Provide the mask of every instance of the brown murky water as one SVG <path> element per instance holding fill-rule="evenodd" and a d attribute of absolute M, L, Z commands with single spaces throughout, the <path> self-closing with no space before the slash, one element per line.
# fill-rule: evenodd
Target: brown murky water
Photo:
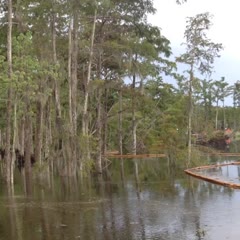
<path fill-rule="evenodd" d="M 46 177 L 39 179 L 34 179 L 33 187 L 31 196 L 26 196 L 21 175 L 17 174 L 16 179 L 15 193 L 12 197 L 8 197 L 3 185 L 0 186 L 0 240 L 72 240 L 76 239 L 93 240 L 143 240 L 147 239 L 166 240 L 222 240 L 227 239 L 236 240 L 240 239 L 240 190 L 235 190 L 194 179 L 182 173 L 169 173 L 164 160 L 139 160 L 139 182 L 135 182 L 134 165 L 128 160 L 125 164 L 125 177 L 123 182 L 119 172 L 111 170 L 111 175 L 108 180 L 98 184 L 92 179 L 82 181 L 64 178 L 51 179 Z M 227 169 L 234 174 L 240 175 L 238 169 Z M 116 161 L 113 165 L 116 169 L 120 163 Z"/>

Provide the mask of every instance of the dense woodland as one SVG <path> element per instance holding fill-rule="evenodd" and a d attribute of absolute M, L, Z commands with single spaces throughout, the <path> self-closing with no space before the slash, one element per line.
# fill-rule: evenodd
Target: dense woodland
<path fill-rule="evenodd" d="M 225 78 L 219 79 L 211 79 L 215 58 L 220 56 L 222 48 L 221 44 L 211 42 L 207 35 L 211 25 L 211 14 L 205 13 L 189 18 L 186 23 L 185 40 L 186 52 L 175 60 L 171 60 L 171 45 L 167 37 L 162 35 L 159 28 L 148 23 L 147 18 L 148 14 L 157 14 L 151 0 L 81 0 L 50 0 L 40 1 L 22 0 L 0 0 L 0 7 L 0 69 L 0 109 L 0 134 L 2 177 L 9 183 L 13 183 L 14 167 L 25 165 L 25 175 L 31 175 L 33 166 L 41 170 L 47 169 L 60 175 L 75 176 L 80 172 L 85 173 L 92 171 L 101 173 L 108 163 L 105 157 L 109 151 L 117 151 L 121 154 L 164 153 L 171 160 L 188 158 L 189 164 L 191 156 L 192 133 L 206 132 L 210 136 L 215 130 L 230 127 L 236 130 L 239 128 L 240 82 L 231 87 Z M 225 97 L 233 97 L 235 106 L 224 107 Z M 188 68 L 185 74 L 179 73 L 177 69 L 178 62 Z M 167 82 L 170 77 L 176 79 L 176 86 Z"/>

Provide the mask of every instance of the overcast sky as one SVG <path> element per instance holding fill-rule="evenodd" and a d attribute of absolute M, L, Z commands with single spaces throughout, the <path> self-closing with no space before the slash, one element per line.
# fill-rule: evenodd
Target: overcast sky
<path fill-rule="evenodd" d="M 207 12 L 211 13 L 213 17 L 212 21 L 213 25 L 207 34 L 209 38 L 216 43 L 223 43 L 224 49 L 221 53 L 221 57 L 215 61 L 214 73 L 211 77 L 215 80 L 220 79 L 223 75 L 229 84 L 233 84 L 238 80 L 240 80 L 240 10 L 240 0 L 189 0 L 185 3 L 181 5 L 177 5 L 175 0 L 154 0 L 154 5 L 158 12 L 153 16 L 149 16 L 149 21 L 162 29 L 162 34 L 171 41 L 171 45 L 174 55 L 178 55 L 182 50 L 181 43 L 185 42 L 184 33 L 186 25 L 186 18 L 194 16 L 197 14 Z"/>

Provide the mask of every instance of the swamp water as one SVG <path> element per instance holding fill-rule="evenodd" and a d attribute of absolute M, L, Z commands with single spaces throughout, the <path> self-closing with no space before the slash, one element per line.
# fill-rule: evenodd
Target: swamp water
<path fill-rule="evenodd" d="M 76 239 L 93 240 L 142 240 L 146 239 L 167 240 L 222 240 L 226 239 L 235 240 L 240 239 L 240 191 L 202 181 L 188 176 L 182 172 L 169 173 L 165 159 L 159 159 L 151 160 L 138 160 L 139 174 L 137 184 L 134 172 L 134 163 L 130 160 L 125 160 L 124 182 L 121 178 L 119 160 L 113 160 L 108 180 L 98 183 L 92 179 L 82 181 L 66 178 L 49 179 L 45 176 L 40 179 L 33 179 L 32 190 L 30 196 L 25 194 L 22 176 L 17 172 L 14 196 L 8 196 L 2 182 L 0 188 L 0 240 L 72 240 Z M 232 171 L 240 177 L 240 171 L 231 168 L 227 171 Z"/>

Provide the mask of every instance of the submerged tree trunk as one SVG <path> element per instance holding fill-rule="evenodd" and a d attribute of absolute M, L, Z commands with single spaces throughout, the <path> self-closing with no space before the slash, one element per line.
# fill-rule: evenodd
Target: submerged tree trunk
<path fill-rule="evenodd" d="M 123 109 L 122 104 L 122 89 L 120 89 L 119 92 L 119 107 L 118 112 L 119 110 L 118 115 L 118 134 L 119 142 L 118 140 L 119 144 L 118 142 L 119 148 L 119 154 L 122 155 L 123 155 L 123 129 L 122 124 L 123 120 L 122 113 Z M 121 158 L 121 177 L 123 181 L 124 179 L 124 162 L 122 156 Z"/>
<path fill-rule="evenodd" d="M 189 87 L 188 91 L 189 99 L 189 104 L 188 121 L 188 153 L 187 166 L 189 166 L 191 162 L 192 148 L 191 138 L 192 134 L 192 116 L 193 112 L 192 99 L 192 85 L 194 76 L 193 73 L 193 64 L 191 64 L 190 74 Z"/>
<path fill-rule="evenodd" d="M 119 154 L 122 155 L 123 153 L 123 134 L 122 123 L 123 119 L 122 114 L 123 109 L 122 104 L 122 90 L 119 90 L 119 102 L 118 117 L 118 135 L 119 139 L 118 144 L 119 148 L 118 151 L 119 149 Z"/>
<path fill-rule="evenodd" d="M 95 35 L 96 21 L 97 10 L 95 9 L 94 17 L 93 22 L 92 32 L 91 36 L 90 49 L 88 64 L 87 71 L 87 77 L 85 82 L 84 97 L 83 105 L 82 122 L 82 133 L 84 141 L 86 142 L 85 155 L 86 160 L 89 160 L 90 158 L 90 148 L 89 144 L 90 144 L 88 124 L 88 112 L 87 114 L 88 109 L 89 91 L 89 85 L 91 77 L 91 72 L 93 56 L 94 44 Z"/>
<path fill-rule="evenodd" d="M 78 24 L 78 16 L 76 11 L 74 11 L 73 18 L 73 32 L 72 53 L 72 62 L 71 81 L 71 85 L 72 91 L 71 89 L 72 97 L 72 124 L 71 128 L 72 130 L 70 138 L 71 150 L 71 157 L 68 161 L 70 165 L 69 166 L 69 175 L 76 175 L 77 165 L 77 95 L 78 75 Z"/>
<path fill-rule="evenodd" d="M 137 128 L 136 115 L 135 104 L 136 106 L 135 100 L 136 102 L 135 90 L 136 80 L 136 76 L 135 72 L 133 76 L 132 91 L 132 154 L 135 155 L 136 155 L 137 149 L 137 132 L 136 134 Z"/>
<path fill-rule="evenodd" d="M 66 172 L 70 173 L 70 163 L 72 160 L 74 155 L 73 152 L 74 150 L 72 145 L 74 133 L 74 122 L 73 111 L 74 113 L 73 106 L 73 78 L 72 80 L 73 75 L 72 71 L 73 53 L 74 52 L 73 45 L 73 23 L 74 19 L 71 17 L 69 25 L 68 36 L 68 82 L 69 92 L 68 96 L 69 102 L 69 126 L 70 126 L 67 139 L 65 138 L 64 145 L 66 145 L 65 148 L 66 152 L 64 152 L 64 154 L 66 161 L 64 165 L 65 165 L 66 169 L 64 169 L 64 172 Z"/>
<path fill-rule="evenodd" d="M 13 163 L 11 155 L 11 141 L 12 123 L 11 119 L 12 115 L 12 97 L 13 93 L 12 86 L 12 13 L 13 15 L 12 8 L 12 0 L 8 0 L 8 23 L 7 44 L 7 52 L 8 72 L 8 76 L 10 84 L 8 88 L 7 112 L 6 127 L 6 142 L 5 153 L 6 151 L 5 160 L 5 179 L 8 184 L 13 184 L 13 182 L 11 182 L 11 174 L 12 176 L 11 170 L 13 169 L 12 165 Z"/>
<path fill-rule="evenodd" d="M 66 156 L 66 161 L 68 175 L 76 175 L 77 159 L 77 103 L 77 94 L 78 76 L 77 71 L 78 73 L 78 16 L 75 8 L 73 13 L 73 17 L 71 17 L 70 22 L 68 36 L 69 34 L 68 59 L 68 73 L 69 95 L 69 134 L 68 138 L 65 142 Z"/>

